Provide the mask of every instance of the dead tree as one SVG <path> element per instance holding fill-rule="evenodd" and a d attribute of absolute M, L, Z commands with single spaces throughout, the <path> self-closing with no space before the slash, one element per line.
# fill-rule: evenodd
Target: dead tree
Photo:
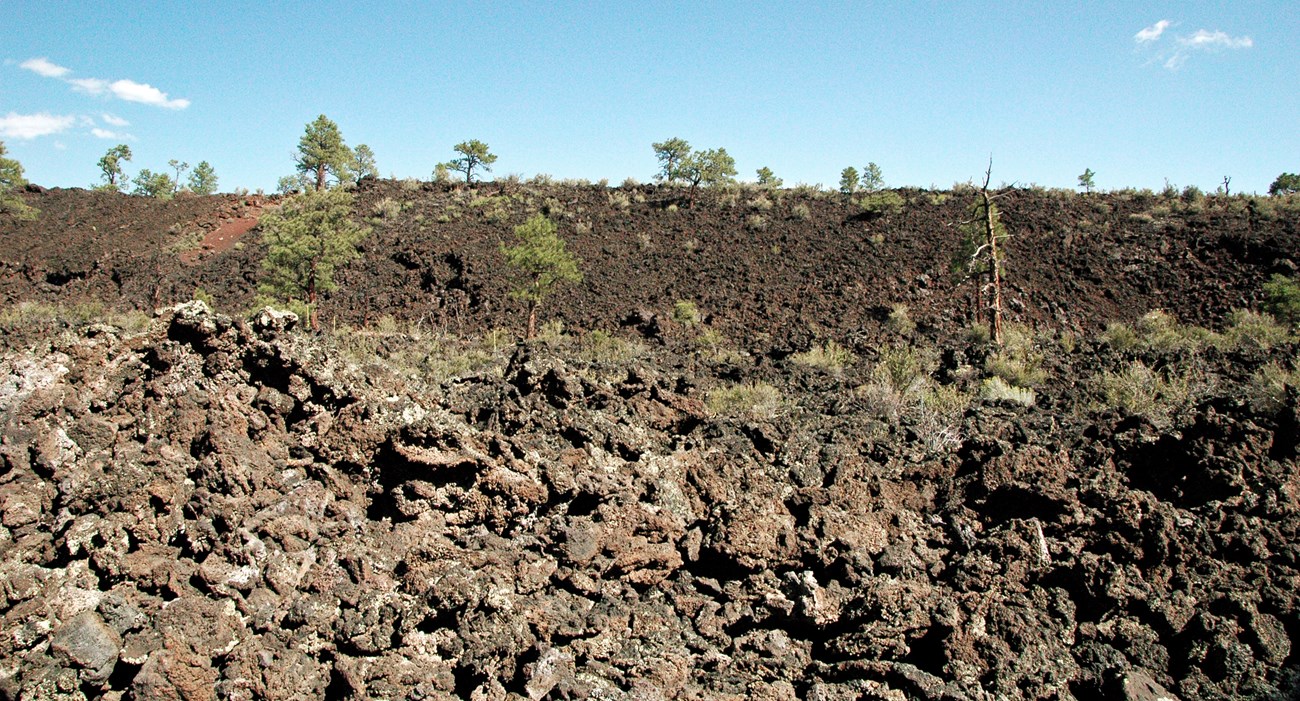
<path fill-rule="evenodd" d="M 977 322 L 981 317 L 988 324 L 991 340 L 998 345 L 1002 345 L 1002 267 L 1004 255 L 1002 244 L 1009 236 L 1000 221 L 1000 213 L 995 203 L 1004 193 L 990 193 L 991 170 L 992 162 L 991 158 L 983 182 L 971 211 L 972 217 L 961 224 L 967 229 L 967 237 L 963 247 L 964 258 L 959 267 L 977 280 L 976 294 Z"/>

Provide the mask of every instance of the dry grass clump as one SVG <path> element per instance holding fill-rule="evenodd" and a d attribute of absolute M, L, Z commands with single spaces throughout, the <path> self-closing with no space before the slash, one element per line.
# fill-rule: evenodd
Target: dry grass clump
<path fill-rule="evenodd" d="M 839 372 L 856 361 L 856 356 L 850 351 L 841 346 L 832 339 L 823 344 L 814 346 L 808 350 L 791 356 L 791 361 L 802 366 L 834 372 Z"/>
<path fill-rule="evenodd" d="M 1198 353 L 1208 346 L 1225 350 L 1254 349 L 1266 350 L 1296 340 L 1291 330 L 1267 313 L 1237 308 L 1229 315 L 1227 328 L 1220 334 L 1200 327 L 1180 324 L 1173 316 L 1162 310 L 1148 312 L 1132 326 L 1117 322 L 1110 322 L 1099 339 L 1116 350 L 1124 352 L 1149 352 L 1158 353 L 1181 352 Z"/>
<path fill-rule="evenodd" d="M 595 363 L 616 364 L 624 364 L 645 356 L 648 351 L 647 347 L 639 341 L 625 339 L 602 330 L 596 330 L 585 335 L 578 344 L 577 354 L 580 359 Z"/>
<path fill-rule="evenodd" d="M 1003 329 L 1003 346 L 985 360 L 985 373 L 1002 380 L 1008 385 L 1019 388 L 1028 388 L 1040 385 L 1047 379 L 1047 373 L 1043 365 L 1045 357 L 1036 347 L 1034 335 L 1027 327 L 1017 324 L 1012 324 Z"/>
<path fill-rule="evenodd" d="M 727 416 L 743 416 L 762 419 L 771 419 L 776 417 L 783 408 L 783 401 L 779 390 L 770 384 L 759 382 L 751 382 L 716 388 L 707 393 L 706 405 L 713 414 Z"/>
<path fill-rule="evenodd" d="M 1259 368 L 1252 376 L 1247 386 L 1246 394 L 1249 402 L 1256 410 L 1266 414 L 1274 414 L 1283 409 L 1287 398 L 1287 387 L 1300 388 L 1300 372 L 1292 361 L 1289 365 L 1277 360 L 1273 360 Z"/>
<path fill-rule="evenodd" d="M 626 193 L 618 191 L 613 191 L 608 194 L 608 201 L 610 205 L 618 209 L 628 209 L 631 205 L 631 197 Z"/>
<path fill-rule="evenodd" d="M 1164 423 L 1180 411 L 1190 406 L 1208 387 L 1207 380 L 1191 369 L 1178 375 L 1171 370 L 1158 371 L 1135 359 L 1117 372 L 1106 371 L 1096 377 L 1093 382 L 1101 406 L 1118 410 L 1127 415 L 1142 416 L 1155 423 Z"/>
<path fill-rule="evenodd" d="M 1294 340 L 1290 330 L 1285 326 L 1278 323 L 1271 314 L 1243 309 L 1233 310 L 1229 317 L 1229 326 L 1223 334 L 1225 345 L 1234 348 L 1257 348 L 1265 350 Z"/>
<path fill-rule="evenodd" d="M 1036 393 L 1032 389 L 1011 385 L 1001 377 L 995 376 L 986 379 L 981 383 L 980 395 L 983 399 L 993 401 L 1004 401 L 1026 406 L 1032 406 L 1036 400 Z"/>
<path fill-rule="evenodd" d="M 97 299 L 73 303 L 49 303 L 26 301 L 13 304 L 0 308 L 0 334 L 7 335 L 20 332 L 24 327 L 55 324 L 77 327 L 100 323 L 117 328 L 129 334 L 143 331 L 148 327 L 151 317 L 148 313 L 137 310 L 119 311 L 110 309 Z"/>
<path fill-rule="evenodd" d="M 372 209 L 373 216 L 383 219 L 391 219 L 397 217 L 401 212 L 403 208 L 400 202 L 390 197 L 385 197 L 375 203 Z"/>
<path fill-rule="evenodd" d="M 895 333 L 904 336 L 909 336 L 916 330 L 916 324 L 911 318 L 908 305 L 900 303 L 892 304 L 891 310 L 886 320 L 886 328 Z"/>
<path fill-rule="evenodd" d="M 505 360 L 501 352 L 510 345 L 502 335 L 491 332 L 478 341 L 439 333 L 431 333 L 413 324 L 399 321 L 386 314 L 369 327 L 342 325 L 334 327 L 328 337 L 333 346 L 350 362 L 361 367 L 379 367 L 398 376 L 413 378 L 435 384 L 457 377 L 479 373 Z"/>

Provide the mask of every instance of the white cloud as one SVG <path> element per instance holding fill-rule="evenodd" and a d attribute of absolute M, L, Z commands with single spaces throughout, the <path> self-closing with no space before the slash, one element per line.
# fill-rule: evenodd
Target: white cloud
<path fill-rule="evenodd" d="M 0 136 L 24 140 L 28 140 L 43 136 L 60 133 L 73 126 L 76 121 L 75 116 L 52 115 L 48 113 L 43 113 L 24 115 L 11 112 L 0 118 Z"/>
<path fill-rule="evenodd" d="M 108 113 L 104 113 L 100 115 L 102 119 L 107 125 L 118 127 L 125 127 L 130 125 L 130 122 L 124 119 Z"/>
<path fill-rule="evenodd" d="M 1141 30 L 1135 34 L 1134 38 L 1137 43 L 1148 43 L 1157 40 L 1172 23 L 1168 20 L 1160 20 L 1154 24 Z"/>
<path fill-rule="evenodd" d="M 1156 48 L 1151 56 L 1151 62 L 1159 61 L 1167 70 L 1176 71 L 1185 65 L 1195 52 L 1218 52 L 1224 50 L 1236 50 L 1253 48 L 1254 43 L 1250 36 L 1232 36 L 1223 31 L 1199 29 L 1193 33 L 1176 36 L 1172 44 L 1166 43 L 1162 45 L 1166 48 Z M 1162 35 L 1174 24 L 1169 20 L 1161 20 L 1135 33 L 1134 40 L 1140 46 L 1156 46 Z"/>
<path fill-rule="evenodd" d="M 70 69 L 53 63 L 46 58 L 42 57 L 28 59 L 19 65 L 20 68 L 32 71 L 44 77 L 60 78 L 70 72 Z"/>
<path fill-rule="evenodd" d="M 186 99 L 171 99 L 162 91 L 147 84 L 138 83 L 123 78 L 112 83 L 109 88 L 115 96 L 123 100 L 158 106 L 170 109 L 183 109 L 189 106 L 190 101 Z"/>
<path fill-rule="evenodd" d="M 80 79 L 67 79 L 66 81 L 80 91 L 95 95 L 100 95 L 107 91 L 108 87 L 108 81 L 94 78 L 84 78 Z"/>
<path fill-rule="evenodd" d="M 172 99 L 163 91 L 150 85 L 127 79 L 121 79 L 113 81 L 97 78 L 72 78 L 66 77 L 72 70 L 53 63 L 42 57 L 29 59 L 19 66 L 47 77 L 56 78 L 72 85 L 75 90 L 93 95 L 111 94 L 119 99 L 176 110 L 185 109 L 191 104 L 189 100 L 181 98 Z M 106 116 L 105 121 L 114 124 Z"/>
<path fill-rule="evenodd" d="M 1203 29 L 1198 31 L 1189 37 L 1179 37 L 1179 43 L 1190 48 L 1201 49 L 1241 49 L 1253 47 L 1253 41 L 1249 36 L 1233 37 L 1222 31 L 1211 32 Z"/>
<path fill-rule="evenodd" d="M 134 140 L 134 136 L 130 134 L 122 132 L 117 132 L 96 127 L 91 129 L 91 134 L 97 138 L 122 141 L 123 140 Z"/>

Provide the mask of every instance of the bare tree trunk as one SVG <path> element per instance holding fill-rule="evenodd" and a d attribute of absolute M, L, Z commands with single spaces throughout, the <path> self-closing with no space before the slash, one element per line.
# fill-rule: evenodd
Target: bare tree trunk
<path fill-rule="evenodd" d="M 529 302 L 528 309 L 528 315 L 526 333 L 525 338 L 530 340 L 534 338 L 536 334 L 537 309 L 539 304 L 534 300 Z"/>
<path fill-rule="evenodd" d="M 982 220 L 988 252 L 991 303 L 988 310 L 989 325 L 991 340 L 998 346 L 1002 346 L 1002 301 L 1001 278 L 1001 259 L 998 246 L 997 223 L 994 218 L 992 197 L 989 193 L 989 186 L 991 179 L 992 158 L 991 157 L 980 193 L 984 216 Z"/>
<path fill-rule="evenodd" d="M 993 217 L 992 204 L 987 190 L 988 183 L 986 178 L 985 186 L 981 192 L 985 216 L 985 228 L 989 249 L 992 302 L 990 309 L 990 332 L 993 343 L 1002 346 L 1002 307 L 1001 268 L 996 229 L 996 224 Z"/>
<path fill-rule="evenodd" d="M 326 182 L 326 168 L 325 164 L 321 164 L 316 167 L 316 190 L 321 190 L 325 188 Z"/>
<path fill-rule="evenodd" d="M 307 300 L 309 307 L 309 315 L 310 325 L 313 332 L 318 332 L 320 328 L 317 306 L 318 293 L 317 292 L 315 268 L 317 264 L 313 261 L 312 266 L 307 285 Z"/>

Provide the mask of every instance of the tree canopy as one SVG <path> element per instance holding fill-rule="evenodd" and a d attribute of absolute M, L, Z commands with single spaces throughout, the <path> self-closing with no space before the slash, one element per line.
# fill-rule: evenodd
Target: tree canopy
<path fill-rule="evenodd" d="M 132 154 L 130 148 L 125 144 L 118 144 L 108 150 L 98 162 L 104 182 L 99 187 L 104 190 L 115 191 L 120 191 L 124 189 L 127 183 L 127 179 L 121 163 L 132 160 Z"/>
<path fill-rule="evenodd" d="M 188 186 L 191 191 L 199 195 L 207 195 L 216 194 L 218 187 L 218 178 L 214 168 L 206 161 L 200 161 L 191 173 Z"/>
<path fill-rule="evenodd" d="M 660 170 L 656 177 L 656 179 L 670 184 L 683 178 L 682 166 L 690 158 L 691 152 L 690 144 L 686 140 L 674 137 L 659 143 L 653 143 L 652 147 L 660 164 Z"/>
<path fill-rule="evenodd" d="M 327 185 L 327 177 L 332 176 L 337 181 L 343 181 L 353 161 L 354 153 L 347 147 L 337 124 L 322 114 L 315 120 L 307 125 L 304 133 L 299 142 L 298 151 L 295 156 L 297 172 L 314 177 L 315 190 L 325 189 Z"/>
<path fill-rule="evenodd" d="M 481 169 L 486 172 L 491 172 L 491 165 L 496 162 L 497 156 L 491 153 L 487 144 L 478 140 L 469 140 L 455 145 L 454 150 L 463 155 L 459 158 L 453 159 L 445 164 L 448 169 L 464 173 L 466 178 L 466 183 L 472 183 L 474 170 Z"/>
<path fill-rule="evenodd" d="M 308 307 L 312 329 L 320 329 L 317 308 L 319 293 L 335 290 L 334 273 L 338 267 L 358 256 L 357 245 L 371 230 L 352 221 L 353 196 L 339 189 L 325 189 L 304 193 L 288 199 L 277 209 L 267 210 L 259 222 L 267 252 L 262 264 L 265 276 L 259 288 L 262 292 L 289 301 L 305 302 Z"/>
<path fill-rule="evenodd" d="M 862 189 L 869 193 L 873 193 L 882 189 L 885 184 L 881 168 L 875 162 L 870 162 L 862 171 L 860 184 Z"/>
<path fill-rule="evenodd" d="M 22 166 L 17 160 L 5 157 L 7 153 L 4 143 L 0 140 L 0 214 L 12 215 L 22 219 L 34 218 L 37 212 L 23 201 L 14 191 L 27 185 Z"/>
<path fill-rule="evenodd" d="M 860 185 L 860 179 L 857 168 L 850 166 L 843 169 L 839 185 L 840 192 L 845 195 L 853 195 L 858 189 Z"/>
<path fill-rule="evenodd" d="M 734 182 L 737 172 L 734 159 L 726 152 L 725 148 L 718 148 L 695 152 L 682 163 L 681 168 L 682 177 L 691 185 L 691 199 L 694 200 L 695 192 L 700 185 L 711 186 Z"/>
<path fill-rule="evenodd" d="M 564 240 L 557 235 L 557 225 L 539 213 L 513 229 L 520 242 L 510 248 L 502 244 L 502 251 L 508 265 L 524 274 L 525 280 L 511 291 L 511 296 L 528 304 L 528 314 L 526 337 L 531 339 L 535 334 L 538 307 L 559 282 L 581 282 L 582 275 L 578 267 L 580 261 L 566 250 Z"/>
<path fill-rule="evenodd" d="M 783 180 L 777 177 L 769 167 L 763 167 L 756 170 L 757 180 L 757 184 L 763 187 L 772 188 L 779 188 L 783 185 Z"/>
<path fill-rule="evenodd" d="M 1095 172 L 1090 168 L 1085 168 L 1084 172 L 1078 176 L 1078 181 L 1079 187 L 1084 188 L 1086 194 L 1091 194 L 1092 189 L 1095 187 Z"/>
<path fill-rule="evenodd" d="M 141 169 L 132 182 L 135 186 L 132 194 L 165 199 L 172 198 L 176 190 L 176 183 L 171 176 L 163 172 L 154 173 L 149 169 Z"/>
<path fill-rule="evenodd" d="M 1273 182 L 1270 186 L 1268 191 L 1270 195 L 1285 195 L 1300 192 L 1300 174 L 1286 173 L 1281 173 Z"/>
<path fill-rule="evenodd" d="M 367 144 L 360 144 L 354 149 L 351 165 L 349 169 L 350 179 L 353 183 L 358 183 L 365 178 L 379 178 L 379 171 L 377 167 L 375 154 Z"/>

